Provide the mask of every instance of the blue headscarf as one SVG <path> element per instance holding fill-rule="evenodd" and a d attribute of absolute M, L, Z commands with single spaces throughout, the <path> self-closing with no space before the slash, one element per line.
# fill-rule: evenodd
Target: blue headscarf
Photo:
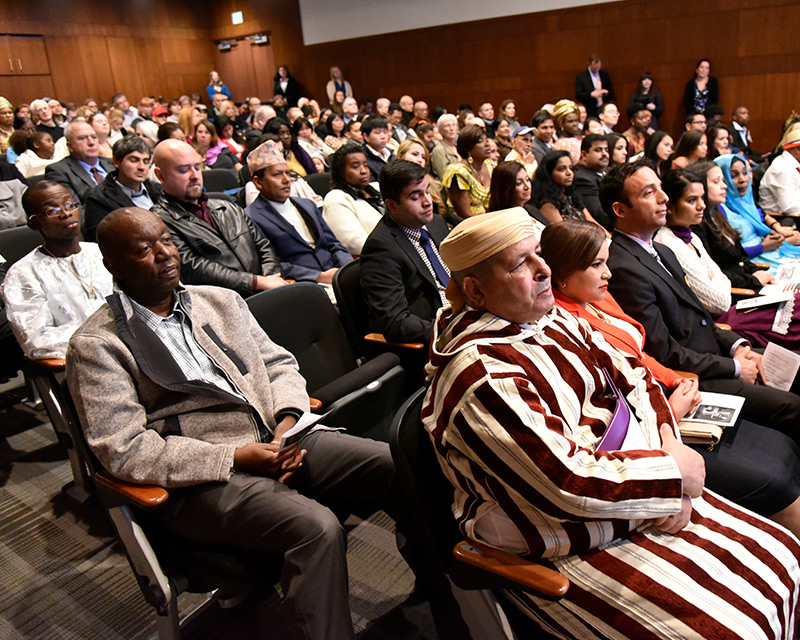
<path fill-rule="evenodd" d="M 714 161 L 722 170 L 724 179 L 727 189 L 725 206 L 748 220 L 762 237 L 770 233 L 771 229 L 766 225 L 760 211 L 755 204 L 752 185 L 752 176 L 745 195 L 741 196 L 731 177 L 731 165 L 736 160 L 743 162 L 745 170 L 750 174 L 749 165 L 743 155 L 738 153 L 718 156 Z"/>

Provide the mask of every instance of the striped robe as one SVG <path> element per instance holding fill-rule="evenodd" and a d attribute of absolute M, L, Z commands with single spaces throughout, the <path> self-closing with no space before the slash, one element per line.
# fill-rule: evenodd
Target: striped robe
<path fill-rule="evenodd" d="M 523 593 L 510 593 L 516 604 L 554 635 L 561 638 L 793 639 L 800 577 L 800 544 L 790 532 L 707 491 L 692 503 L 691 523 L 675 536 L 654 530 L 648 520 L 679 512 L 683 485 L 676 463 L 660 448 L 659 424 L 674 422 L 665 397 L 645 368 L 615 350 L 586 323 L 557 308 L 531 327 L 524 327 L 470 309 L 450 318 L 448 309 L 440 310 L 427 371 L 429 387 L 422 414 L 444 472 L 455 488 L 454 514 L 464 534 L 533 558 L 543 558 L 572 581 L 567 596 L 555 604 Z M 641 449 L 613 452 L 596 450 L 616 403 L 601 372 L 607 370 L 639 420 Z"/>

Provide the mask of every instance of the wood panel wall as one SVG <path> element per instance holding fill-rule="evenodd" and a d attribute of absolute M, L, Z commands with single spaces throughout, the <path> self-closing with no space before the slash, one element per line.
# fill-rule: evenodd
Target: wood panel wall
<path fill-rule="evenodd" d="M 213 65 L 214 48 L 206 12 L 198 2 L 149 0 L 95 0 L 89 1 L 28 0 L 24 2 L 0 2 L 0 30 L 10 33 L 42 34 L 45 40 L 54 92 L 61 100 L 82 103 L 89 95 L 100 101 L 108 101 L 117 92 L 126 93 L 133 104 L 143 95 L 152 94 L 170 97 L 199 90 L 203 96 L 209 72 Z M 15 102 L 28 101 L 41 95 L 8 96 Z"/>
<path fill-rule="evenodd" d="M 340 64 L 359 97 L 398 99 L 403 92 L 453 110 L 464 101 L 476 106 L 487 99 L 497 106 L 504 98 L 515 98 L 523 120 L 543 103 L 574 95 L 574 76 L 584 68 L 589 53 L 600 52 L 623 107 L 643 70 L 652 72 L 667 104 L 661 126 L 679 132 L 683 113 L 680 104 L 683 88 L 699 58 L 708 57 L 721 86 L 721 100 L 728 122 L 732 109 L 740 103 L 750 106 L 756 148 L 764 150 L 775 141 L 782 121 L 794 109 L 800 110 L 800 42 L 792 31 L 800 22 L 800 4 L 793 0 L 673 0 L 669 2 L 633 0 L 430 28 L 309 46 L 303 46 L 298 0 L 70 0 L 32 0 L 0 3 L 0 31 L 44 34 L 56 94 L 64 100 L 81 101 L 89 95 L 104 101 L 120 90 L 134 100 L 146 93 L 170 97 L 204 88 L 215 59 L 214 41 L 268 31 L 275 64 L 286 64 L 310 95 L 324 101 L 329 65 Z M 231 25 L 232 11 L 244 11 L 244 24 Z M 453 21 L 457 20 L 457 1 L 452 1 Z"/>
<path fill-rule="evenodd" d="M 682 129 L 682 93 L 698 59 L 706 57 L 712 60 L 712 73 L 719 78 L 726 123 L 734 107 L 742 103 L 750 107 L 756 149 L 771 147 L 782 122 L 793 109 L 800 111 L 800 41 L 792 31 L 800 22 L 800 4 L 795 0 L 672 0 L 668 2 L 633 0 L 429 28 L 303 47 L 296 1 L 260 0 L 220 0 L 212 10 L 215 25 L 230 23 L 230 11 L 244 10 L 243 33 L 256 24 L 272 29 L 276 64 L 287 64 L 309 93 L 323 100 L 330 64 L 340 65 L 359 98 L 386 96 L 396 101 L 403 92 L 452 110 L 465 101 L 476 107 L 485 100 L 497 105 L 506 98 L 516 99 L 521 117 L 527 120 L 540 105 L 564 97 L 574 98 L 574 76 L 586 67 L 587 56 L 596 51 L 602 55 L 605 69 L 611 73 L 622 112 L 643 71 L 653 72 L 666 105 L 661 127 L 678 132 Z M 452 2 L 453 20 L 457 20 L 457 2 Z"/>

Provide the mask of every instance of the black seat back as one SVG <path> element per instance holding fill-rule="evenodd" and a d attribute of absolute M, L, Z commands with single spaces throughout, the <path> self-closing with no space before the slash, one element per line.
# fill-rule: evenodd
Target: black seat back
<path fill-rule="evenodd" d="M 310 174 L 304 178 L 309 186 L 313 189 L 316 194 L 323 198 L 324 198 L 331 188 L 331 177 L 329 173 L 318 173 L 314 174 Z"/>
<path fill-rule="evenodd" d="M 298 361 L 301 375 L 306 379 L 308 392 L 313 396 L 315 391 L 356 368 L 356 361 L 335 309 L 322 287 L 314 283 L 302 282 L 255 294 L 247 299 L 247 304 L 260 326 L 271 339 L 291 352 Z"/>
<path fill-rule="evenodd" d="M 361 292 L 360 277 L 360 259 L 357 259 L 338 269 L 333 278 L 333 286 L 338 305 L 342 325 L 353 350 L 359 356 L 364 356 L 364 337 L 368 331 L 367 317 L 368 311 Z"/>
<path fill-rule="evenodd" d="M 452 514 L 453 488 L 444 475 L 439 465 L 432 443 L 421 422 L 420 414 L 425 394 L 425 389 L 418 389 L 398 411 L 391 428 L 390 447 L 396 470 L 396 478 L 412 510 L 415 532 L 424 542 L 429 554 L 426 558 L 430 566 L 437 566 L 444 574 L 451 562 L 452 550 L 456 542 L 462 538 Z"/>
<path fill-rule="evenodd" d="M 205 169 L 202 173 L 204 189 L 208 192 L 219 192 L 240 187 L 238 173 L 232 169 Z"/>
<path fill-rule="evenodd" d="M 0 253 L 6 260 L 8 267 L 43 243 L 40 234 L 26 226 L 10 228 L 0 230 Z"/>

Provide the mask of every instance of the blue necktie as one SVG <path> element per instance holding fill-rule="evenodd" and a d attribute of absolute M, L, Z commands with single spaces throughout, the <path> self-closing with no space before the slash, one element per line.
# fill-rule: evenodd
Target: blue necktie
<path fill-rule="evenodd" d="M 437 277 L 445 287 L 448 285 L 450 277 L 448 273 L 434 249 L 431 245 L 430 237 L 426 229 L 422 228 L 420 230 L 420 242 L 427 255 Z"/>

